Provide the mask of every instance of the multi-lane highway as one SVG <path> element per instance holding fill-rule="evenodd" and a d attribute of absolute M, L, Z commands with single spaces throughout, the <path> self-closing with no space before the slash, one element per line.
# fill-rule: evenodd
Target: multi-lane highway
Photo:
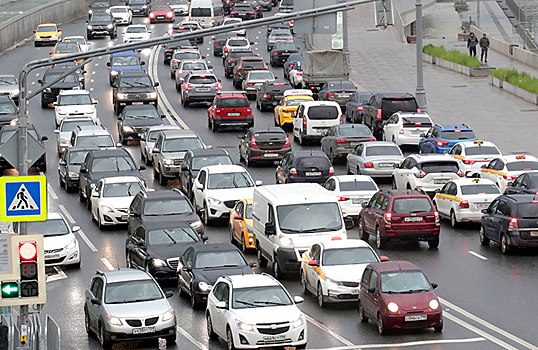
<path fill-rule="evenodd" d="M 480 247 L 477 226 L 465 226 L 455 230 L 443 221 L 441 232 L 441 242 L 438 250 L 429 250 L 427 244 L 403 244 L 378 252 L 395 260 L 409 260 L 423 269 L 431 281 L 440 284 L 437 293 L 442 299 L 445 323 L 443 333 L 434 333 L 432 329 L 380 336 L 372 323 L 360 324 L 355 304 L 344 304 L 320 309 L 314 297 L 309 297 L 298 307 L 307 315 L 309 331 L 308 348 L 363 348 L 482 349 L 538 349 L 538 335 L 534 328 L 538 307 L 535 302 L 536 284 L 536 251 L 522 251 L 510 256 L 501 255 L 498 246 Z M 78 236 L 81 246 L 82 263 L 80 269 L 61 268 L 49 269 L 49 280 L 47 284 L 48 301 L 42 313 L 50 314 L 61 327 L 62 349 L 95 349 L 100 346 L 94 336 L 88 337 L 84 329 L 83 310 L 84 292 L 96 270 L 125 267 L 125 250 L 126 228 L 122 227 L 100 231 L 76 193 L 67 193 L 59 187 L 57 170 L 58 158 L 55 145 L 54 122 L 54 109 L 41 109 L 39 96 L 29 102 L 29 118 L 41 134 L 50 137 L 46 144 L 48 169 L 49 210 L 62 212 L 71 223 L 83 227 Z M 238 164 L 238 130 L 213 133 L 207 128 L 205 105 L 182 108 L 167 66 L 163 64 L 163 54 L 160 48 L 144 50 L 141 54 L 148 71 L 159 84 L 159 109 L 167 115 L 166 122 L 195 130 L 208 145 L 227 149 Z M 178 349 L 225 349 L 226 343 L 208 339 L 203 310 L 191 310 L 189 300 L 180 297 L 173 283 L 162 287 L 176 293 L 170 300 L 175 309 L 178 321 Z M 98 102 L 98 115 L 103 125 L 111 131 L 117 140 L 117 120 L 112 107 L 112 90 L 108 82 L 107 56 L 94 59 L 86 68 L 87 87 Z M 34 59 L 48 57 L 51 47 L 35 48 L 31 41 L 0 56 L 0 73 L 18 74 L 25 62 Z M 214 71 L 222 80 L 224 90 L 233 90 L 232 82 L 224 77 L 221 58 L 213 56 L 211 38 L 206 38 L 200 49 L 214 67 Z M 265 48 L 265 27 L 247 30 L 247 36 L 254 42 L 253 49 L 268 61 L 268 54 Z M 274 166 L 248 168 L 254 179 L 260 179 L 265 184 L 274 184 Z M 227 242 L 229 237 L 226 225 L 207 227 L 205 231 L 211 242 Z M 64 35 L 85 35 L 85 18 L 61 26 Z M 147 23 L 154 37 L 164 35 L 171 25 L 165 24 L 150 25 L 148 19 L 137 17 L 133 23 Z M 258 112 L 253 104 L 256 125 L 273 125 L 273 112 Z M 289 276 L 283 282 L 293 296 L 302 292 L 297 276 Z M 132 342 L 114 345 L 114 349 L 157 348 L 157 344 Z M 110 46 L 121 43 L 121 35 L 116 39 L 96 39 L 91 41 L 91 48 Z M 149 186 L 155 189 L 164 189 L 153 179 L 152 170 L 150 166 L 143 173 Z M 43 70 L 32 73 L 29 82 L 30 90 L 36 89 Z M 124 146 L 141 166 L 139 145 Z M 271 68 L 277 77 L 283 78 L 282 68 Z M 336 166 L 336 174 L 345 174 L 344 166 Z M 356 227 L 348 234 L 350 238 L 358 238 Z M 248 261 L 256 261 L 255 254 L 249 254 Z M 302 149 L 297 143 L 292 143 L 293 150 Z M 319 149 L 313 144 L 305 149 Z M 495 140 L 485 135 L 479 135 L 485 139 Z M 169 186 L 177 186 L 176 182 L 169 182 Z M 383 183 L 381 187 L 388 188 L 389 183 Z M 255 268 L 257 274 L 265 269 Z M 165 348 L 164 340 L 158 347 Z M 388 89 L 380 85 L 379 90 Z"/>

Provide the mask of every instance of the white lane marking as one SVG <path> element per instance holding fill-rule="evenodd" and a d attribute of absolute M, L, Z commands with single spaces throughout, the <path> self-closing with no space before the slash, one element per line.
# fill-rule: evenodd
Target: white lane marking
<path fill-rule="evenodd" d="M 259 36 L 256 36 L 256 39 L 259 39 Z"/>
<path fill-rule="evenodd" d="M 443 312 L 443 317 L 448 319 L 475 333 L 506 349 L 509 350 L 516 350 L 518 349 L 508 344 L 488 333 L 479 329 L 464 321 L 452 315 L 447 312 Z"/>
<path fill-rule="evenodd" d="M 99 55 L 98 59 L 102 59 L 104 57 L 100 56 Z"/>
<path fill-rule="evenodd" d="M 39 77 L 39 73 L 38 74 L 37 72 L 36 77 Z"/>
<path fill-rule="evenodd" d="M 90 82 L 93 83 L 94 81 L 94 79 L 91 79 Z"/>
<path fill-rule="evenodd" d="M 210 49 L 208 46 L 207 50 L 209 51 Z"/>
<path fill-rule="evenodd" d="M 31 94 L 33 92 L 30 90 L 29 89 L 28 94 Z"/>
<path fill-rule="evenodd" d="M 95 246 L 89 239 L 85 233 L 84 233 L 81 228 L 77 233 L 78 233 L 88 246 L 93 252 L 97 252 L 98 250 Z M 111 264 L 105 258 L 105 260 L 108 262 L 106 263 L 103 261 L 103 259 L 101 259 L 109 269 L 113 270 L 115 268 L 110 268 L 107 264 Z M 111 266 L 113 265 L 109 265 Z"/>
<path fill-rule="evenodd" d="M 335 338 L 344 344 L 352 348 L 357 346 L 351 342 L 330 329 L 310 316 L 304 313 L 303 313 L 308 321 L 319 328 Z"/>
<path fill-rule="evenodd" d="M 110 270 L 115 270 L 115 269 L 112 264 L 107 260 L 109 259 L 103 258 L 100 259 L 106 267 Z"/>
<path fill-rule="evenodd" d="M 54 267 L 55 271 L 56 269 L 57 274 L 52 276 L 47 276 L 46 278 L 46 282 L 51 282 L 59 280 L 68 278 L 68 277 L 64 272 L 63 270 L 58 268 L 59 267 Z"/>
<path fill-rule="evenodd" d="M 93 76 L 96 72 L 97 71 L 92 71 L 92 74 Z"/>
<path fill-rule="evenodd" d="M 506 331 L 482 319 L 459 307 L 453 304 L 442 298 L 438 297 L 442 304 L 446 305 L 454 311 L 459 313 L 480 324 L 512 340 L 517 343 L 526 347 L 532 350 L 538 350 L 538 347 L 531 344 L 518 337 L 517 337 Z"/>
<path fill-rule="evenodd" d="M 258 50 L 258 47 L 256 47 L 255 50 Z"/>
<path fill-rule="evenodd" d="M 369 344 L 365 345 L 345 346 L 339 347 L 325 348 L 323 349 L 332 350 L 365 349 L 372 348 L 403 347 L 418 346 L 434 344 L 440 344 L 463 343 L 468 343 L 473 342 L 486 341 L 486 338 L 469 338 L 465 339 L 447 339 L 437 340 L 417 341 L 401 343 L 387 344 Z"/>
<path fill-rule="evenodd" d="M 480 259 L 484 260 L 488 260 L 489 259 L 473 251 L 469 251 L 467 252 L 474 256 Z"/>
<path fill-rule="evenodd" d="M 50 183 L 47 183 L 47 187 L 48 191 L 52 197 L 53 199 L 58 200 L 58 197 L 54 191 Z"/>
<path fill-rule="evenodd" d="M 261 34 L 261 31 L 258 31 L 258 34 Z M 265 26 L 264 25 L 264 27 L 265 27 Z"/>
<path fill-rule="evenodd" d="M 253 43 L 256 45 L 259 43 L 256 41 Z"/>
<path fill-rule="evenodd" d="M 192 343 L 200 349 L 203 350 L 208 350 L 208 347 L 207 347 L 203 344 L 190 335 L 189 333 L 179 326 L 176 326 L 177 331 L 180 333 Z"/>
<path fill-rule="evenodd" d="M 90 88 L 90 91 L 93 91 L 94 89 L 95 88 Z"/>
<path fill-rule="evenodd" d="M 34 85 L 35 83 L 36 82 L 31 82 L 31 85 Z"/>
<path fill-rule="evenodd" d="M 76 222 L 67 210 L 62 204 L 59 204 L 58 206 L 63 213 L 64 215 L 71 224 L 75 224 Z"/>
<path fill-rule="evenodd" d="M 95 67 L 96 67 L 100 64 L 97 63 L 95 63 Z"/>

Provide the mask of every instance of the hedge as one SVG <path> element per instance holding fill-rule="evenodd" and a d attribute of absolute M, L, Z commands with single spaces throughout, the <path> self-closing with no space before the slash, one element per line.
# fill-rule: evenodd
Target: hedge
<path fill-rule="evenodd" d="M 496 69 L 492 71 L 489 74 L 500 79 L 506 81 L 511 84 L 519 87 L 534 94 L 538 94 L 538 79 L 524 72 L 521 73 L 514 69 Z"/>
<path fill-rule="evenodd" d="M 474 68 L 480 67 L 480 61 L 475 57 L 470 56 L 455 49 L 447 51 L 443 46 L 438 47 L 431 44 L 429 44 L 423 47 L 423 53 L 433 56 L 455 63 L 469 67 Z"/>

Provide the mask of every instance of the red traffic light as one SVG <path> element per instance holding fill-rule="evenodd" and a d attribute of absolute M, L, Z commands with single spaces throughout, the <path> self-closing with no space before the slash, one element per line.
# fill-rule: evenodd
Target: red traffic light
<path fill-rule="evenodd" d="M 35 260 L 37 256 L 37 244 L 33 242 L 23 242 L 19 244 L 19 256 L 21 260 L 28 261 Z"/>

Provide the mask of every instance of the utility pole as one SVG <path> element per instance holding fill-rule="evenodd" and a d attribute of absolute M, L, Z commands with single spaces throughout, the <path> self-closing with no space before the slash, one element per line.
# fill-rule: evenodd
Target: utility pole
<path fill-rule="evenodd" d="M 342 33 L 343 39 L 343 50 L 342 50 L 346 55 L 348 59 L 348 65 L 349 63 L 349 52 L 348 31 L 348 11 L 343 11 L 342 13 L 343 17 L 342 21 L 343 25 L 343 29 Z M 347 3 L 347 0 L 342 0 L 343 3 Z"/>
<path fill-rule="evenodd" d="M 477 14 L 476 25 L 479 29 L 480 27 L 480 0 L 477 0 Z"/>
<path fill-rule="evenodd" d="M 418 105 L 422 112 L 427 112 L 426 91 L 425 93 L 423 74 L 423 62 L 422 58 L 423 42 L 423 36 L 422 13 L 422 5 L 421 0 L 416 0 L 415 7 L 416 5 L 416 48 L 417 70 L 417 84 L 415 93 Z"/>

